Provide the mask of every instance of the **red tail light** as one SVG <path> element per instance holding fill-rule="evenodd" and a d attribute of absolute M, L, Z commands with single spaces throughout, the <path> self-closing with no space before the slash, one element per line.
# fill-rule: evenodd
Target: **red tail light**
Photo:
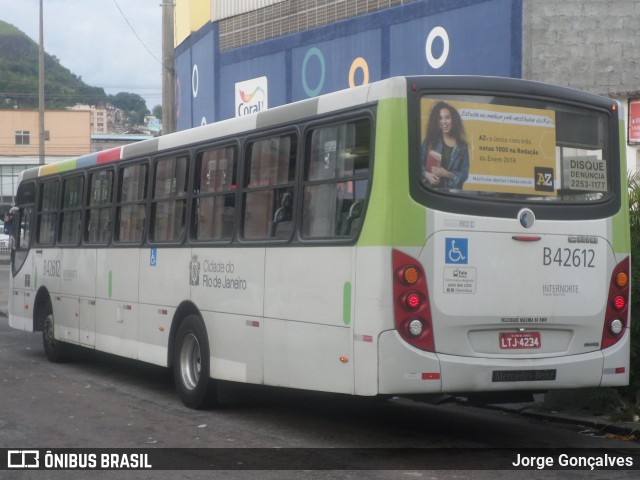
<path fill-rule="evenodd" d="M 613 307 L 619 312 L 624 310 L 626 306 L 626 300 L 623 296 L 619 295 L 613 298 Z"/>
<path fill-rule="evenodd" d="M 615 344 L 622 338 L 627 327 L 629 292 L 629 259 L 628 257 L 615 267 L 611 277 L 609 292 L 602 337 L 601 348 L 607 348 Z"/>
<path fill-rule="evenodd" d="M 420 263 L 415 259 L 394 249 L 392 253 L 393 273 L 393 287 L 395 322 L 396 329 L 404 340 L 413 346 L 422 350 L 435 352 L 435 344 L 433 331 L 426 276 Z"/>
<path fill-rule="evenodd" d="M 420 308 L 422 302 L 420 294 L 416 292 L 411 292 L 406 295 L 405 300 L 406 307 L 411 310 L 414 311 Z"/>

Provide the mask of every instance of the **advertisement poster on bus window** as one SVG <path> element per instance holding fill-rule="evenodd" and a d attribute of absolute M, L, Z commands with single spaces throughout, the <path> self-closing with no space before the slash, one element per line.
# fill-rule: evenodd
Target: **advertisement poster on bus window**
<path fill-rule="evenodd" d="M 556 196 L 556 192 L 555 111 L 512 106 L 494 105 L 436 99 L 423 97 L 421 104 L 422 166 L 423 180 L 427 186 L 437 189 L 457 190 L 514 194 Z"/>

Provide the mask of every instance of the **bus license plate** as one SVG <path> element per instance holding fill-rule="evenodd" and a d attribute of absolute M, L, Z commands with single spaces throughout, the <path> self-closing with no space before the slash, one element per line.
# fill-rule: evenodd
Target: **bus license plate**
<path fill-rule="evenodd" d="M 539 332 L 502 332 L 499 336 L 499 344 L 501 349 L 536 349 L 541 347 L 541 338 Z"/>

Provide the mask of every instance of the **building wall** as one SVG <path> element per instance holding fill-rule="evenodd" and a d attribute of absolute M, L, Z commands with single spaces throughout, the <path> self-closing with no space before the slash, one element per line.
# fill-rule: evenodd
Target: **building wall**
<path fill-rule="evenodd" d="M 240 15 L 249 12 L 258 10 L 279 3 L 285 2 L 285 0 L 237 0 L 229 1 L 211 0 L 212 20 L 216 21 L 222 19 Z M 322 4 L 331 3 L 330 0 L 326 0 L 318 2 L 317 0 L 312 0 L 313 2 Z"/>
<path fill-rule="evenodd" d="M 217 21 L 229 18 L 239 16 L 245 13 L 258 11 L 275 4 L 287 1 L 285 0 L 174 0 L 175 8 L 175 13 L 174 34 L 176 46 L 183 42 L 191 33 L 196 32 L 207 23 L 213 21 Z M 327 3 L 327 0 L 319 3 Z"/>
<path fill-rule="evenodd" d="M 334 23 L 360 15 L 364 15 L 396 6 L 416 2 L 416 0 L 258 0 L 248 0 L 244 2 L 214 2 L 218 10 L 213 12 L 212 21 L 219 21 L 220 50 L 225 50 L 258 43 L 274 38 Z M 263 8 L 248 9 L 250 4 L 263 5 Z"/>
<path fill-rule="evenodd" d="M 553 0 L 523 0 L 523 77 L 567 86 L 616 98 L 627 110 L 629 100 L 640 99 L 640 59 L 637 54 L 640 43 L 640 2 L 636 0 L 564 0 L 560 2 Z M 632 144 L 626 147 L 627 167 L 629 171 L 640 171 L 640 146 Z"/>
<path fill-rule="evenodd" d="M 530 0 L 523 0 L 523 77 L 568 86 L 593 93 L 615 96 L 640 90 L 640 63 L 637 49 L 640 44 L 640 2 L 635 0 Z"/>
<path fill-rule="evenodd" d="M 72 157 L 90 153 L 91 134 L 90 127 L 90 111 L 46 111 L 45 116 L 45 131 L 49 131 L 49 139 L 45 143 L 45 152 L 48 157 Z M 0 157 L 26 157 L 39 156 L 39 133 L 38 110 L 0 110 Z M 16 145 L 16 132 L 29 132 L 29 143 L 25 145 Z"/>
<path fill-rule="evenodd" d="M 17 186 L 17 179 L 20 172 L 39 163 L 39 115 L 37 110 L 0 110 L 0 204 L 12 204 Z M 45 141 L 45 163 L 52 163 L 90 153 L 91 144 L 90 117 L 90 111 L 46 111 L 45 116 L 45 130 L 49 132 L 49 140 Z M 29 145 L 16 145 L 16 135 L 17 131 L 29 133 Z"/>
<path fill-rule="evenodd" d="M 68 110 L 77 111 L 90 111 L 90 128 L 91 134 L 107 134 L 109 131 L 109 117 L 107 109 L 88 105 L 82 105 L 78 104 Z"/>
<path fill-rule="evenodd" d="M 213 4 L 217 3 L 217 0 L 175 0 L 174 19 L 174 37 L 176 46 L 181 43 L 194 32 L 196 32 L 205 25 L 210 22 L 212 18 L 211 9 Z M 167 1 L 161 3 L 170 3 Z"/>

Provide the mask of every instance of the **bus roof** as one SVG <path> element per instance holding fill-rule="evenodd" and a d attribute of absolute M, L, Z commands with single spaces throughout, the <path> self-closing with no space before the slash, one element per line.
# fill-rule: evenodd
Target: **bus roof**
<path fill-rule="evenodd" d="M 50 175 L 59 174 L 81 168 L 88 168 L 117 161 L 131 159 L 185 146 L 228 137 L 257 129 L 280 125 L 288 122 L 374 102 L 380 99 L 406 96 L 406 77 L 395 77 L 369 84 L 335 92 L 320 96 L 280 106 L 250 115 L 230 119 L 110 149 L 59 162 L 36 167 L 25 170 L 22 175 L 22 181 Z"/>
<path fill-rule="evenodd" d="M 103 164 L 141 157 L 206 142 L 225 138 L 259 129 L 277 126 L 290 122 L 376 102 L 381 99 L 390 98 L 404 98 L 407 94 L 407 81 L 428 81 L 441 89 L 445 85 L 452 87 L 459 84 L 466 86 L 471 78 L 480 90 L 491 86 L 499 88 L 507 86 L 515 91 L 528 92 L 543 87 L 548 94 L 550 85 L 521 79 L 477 76 L 412 76 L 410 77 L 394 77 L 355 87 L 279 106 L 253 114 L 229 119 L 115 148 L 89 154 L 76 158 L 23 170 L 21 181 L 72 171 L 79 168 L 88 168 Z M 581 99 L 605 98 L 564 87 L 551 86 L 564 95 L 570 94 Z M 615 103 L 612 99 L 607 99 L 608 102 Z"/>

